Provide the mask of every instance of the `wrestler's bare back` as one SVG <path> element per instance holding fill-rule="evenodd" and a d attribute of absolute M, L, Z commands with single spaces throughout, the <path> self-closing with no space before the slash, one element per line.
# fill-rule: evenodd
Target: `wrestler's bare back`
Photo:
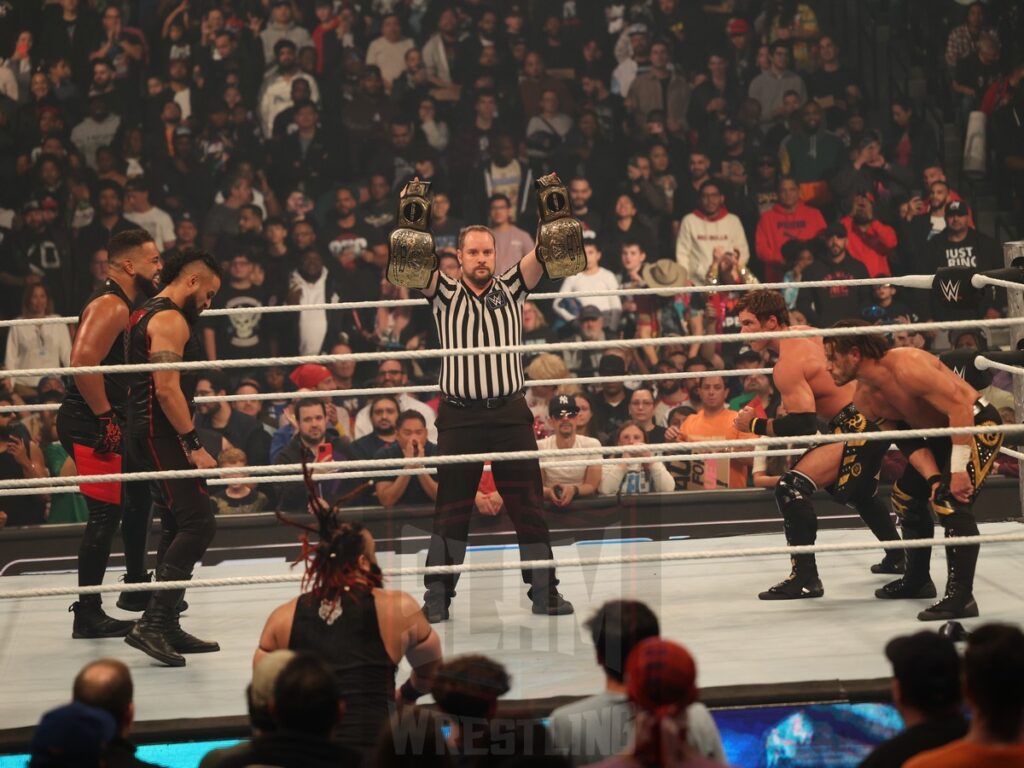
<path fill-rule="evenodd" d="M 817 337 L 783 339 L 779 341 L 779 356 L 773 370 L 773 379 L 786 404 L 787 380 L 802 378 L 813 395 L 816 414 L 827 423 L 854 399 L 856 384 L 852 382 L 842 386 L 837 386 L 828 371 L 822 338 Z M 786 330 L 808 330 L 810 326 L 792 326 Z"/>

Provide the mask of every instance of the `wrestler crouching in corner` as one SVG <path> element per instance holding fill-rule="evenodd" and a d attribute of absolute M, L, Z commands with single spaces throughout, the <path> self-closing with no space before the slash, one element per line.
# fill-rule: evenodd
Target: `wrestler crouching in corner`
<path fill-rule="evenodd" d="M 128 331 L 128 362 L 132 364 L 189 362 L 205 360 L 195 330 L 200 313 L 209 307 L 221 284 L 221 270 L 214 257 L 203 251 L 188 249 L 169 258 L 162 269 L 163 290 L 130 316 Z M 217 466 L 214 458 L 202 447 L 193 425 L 194 395 L 199 371 L 175 369 L 136 373 L 131 376 L 127 410 L 132 450 L 141 457 L 142 471 L 208 469 Z M 162 531 L 157 553 L 156 582 L 187 580 L 213 538 L 216 526 L 213 508 L 204 479 L 192 477 L 153 481 L 151 488 L 155 511 L 160 516 Z M 184 595 L 184 589 L 154 591 L 140 620 L 125 638 L 127 643 L 169 666 L 185 666 L 184 654 L 219 651 L 218 643 L 200 641 L 180 628 L 177 608 Z"/>
<path fill-rule="evenodd" d="M 824 343 L 831 375 L 838 385 L 857 381 L 855 400 L 866 415 L 890 429 L 924 429 L 950 427 L 995 426 L 1001 422 L 998 411 L 971 386 L 930 353 L 913 348 L 890 349 L 887 338 L 879 333 L 826 339 Z M 926 477 L 910 464 L 893 487 L 892 503 L 903 528 L 904 539 L 930 539 L 934 533 L 933 510 L 948 537 L 976 536 L 980 532 L 971 507 L 1002 445 L 1002 435 L 997 432 L 947 437 L 913 438 L 896 442 L 907 458 L 926 448 L 932 452 L 942 472 Z M 947 582 L 943 599 L 917 614 L 920 621 L 943 621 L 977 616 L 979 612 L 973 591 L 979 546 L 947 546 Z M 929 575 L 931 548 L 908 549 L 905 575 L 875 592 L 878 599 L 934 598 L 936 589 Z M 835 327 L 861 327 L 869 324 L 854 320 L 838 322 Z"/>
<path fill-rule="evenodd" d="M 125 360 L 125 330 L 135 301 L 154 296 L 161 263 L 160 254 L 147 231 L 139 229 L 116 234 L 108 243 L 109 277 L 87 301 L 81 312 L 70 358 L 71 367 L 124 364 Z M 128 375 L 95 373 L 66 376 L 66 395 L 57 414 L 57 430 L 62 445 L 72 459 L 80 476 L 122 472 L 122 435 L 128 387 Z M 150 508 L 149 490 L 145 483 L 82 483 L 81 488 L 89 513 L 78 554 L 78 586 L 101 585 L 106 570 L 114 536 L 120 526 L 123 541 L 127 582 L 146 582 L 145 560 Z M 111 618 L 103 611 L 100 595 L 83 595 L 70 607 L 74 614 L 72 638 L 124 637 L 133 626 L 133 622 Z M 123 593 L 122 599 L 129 602 L 135 593 Z"/>

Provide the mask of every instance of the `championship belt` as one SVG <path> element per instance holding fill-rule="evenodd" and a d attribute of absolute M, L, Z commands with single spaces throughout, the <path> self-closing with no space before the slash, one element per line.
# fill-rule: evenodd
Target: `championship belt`
<path fill-rule="evenodd" d="M 433 236 L 429 231 L 431 208 L 429 193 L 430 183 L 413 180 L 406 184 L 400 195 L 396 228 L 389 234 L 389 252 L 387 272 L 387 280 L 397 286 L 424 290 L 429 284 L 433 273 L 438 265 Z"/>
<path fill-rule="evenodd" d="M 538 179 L 535 184 L 538 197 L 538 207 L 541 219 L 537 239 L 537 255 L 549 279 L 561 279 L 582 272 L 586 266 L 586 257 L 584 253 L 581 223 L 573 217 L 567 189 L 554 172 Z"/>

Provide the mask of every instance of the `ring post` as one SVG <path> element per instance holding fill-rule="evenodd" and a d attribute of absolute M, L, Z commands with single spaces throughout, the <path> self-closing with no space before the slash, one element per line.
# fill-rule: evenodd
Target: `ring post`
<path fill-rule="evenodd" d="M 1009 329 L 1011 333 L 1011 340 L 1013 348 L 1019 348 L 1024 340 L 1024 291 L 1008 290 L 1008 316 L 1021 319 L 1022 324 Z M 1024 376 L 1013 376 L 1014 407 L 1017 423 L 1024 422 Z M 1024 259 L 1024 241 L 1016 241 L 1003 243 L 1004 266 L 1011 267 L 1016 259 Z M 1024 513 L 1024 473 L 1019 480 L 1022 503 L 1022 513 Z"/>

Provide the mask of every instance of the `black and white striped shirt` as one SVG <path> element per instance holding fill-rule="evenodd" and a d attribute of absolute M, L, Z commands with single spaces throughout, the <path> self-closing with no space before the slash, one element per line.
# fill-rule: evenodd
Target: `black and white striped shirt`
<path fill-rule="evenodd" d="M 516 266 L 494 279 L 490 289 L 480 297 L 462 282 L 452 280 L 439 271 L 436 291 L 432 300 L 432 311 L 442 350 L 522 345 L 522 307 L 528 293 L 520 268 Z M 466 399 L 482 399 L 508 396 L 523 390 L 525 381 L 520 352 L 493 355 L 443 356 L 439 385 L 443 394 Z"/>

